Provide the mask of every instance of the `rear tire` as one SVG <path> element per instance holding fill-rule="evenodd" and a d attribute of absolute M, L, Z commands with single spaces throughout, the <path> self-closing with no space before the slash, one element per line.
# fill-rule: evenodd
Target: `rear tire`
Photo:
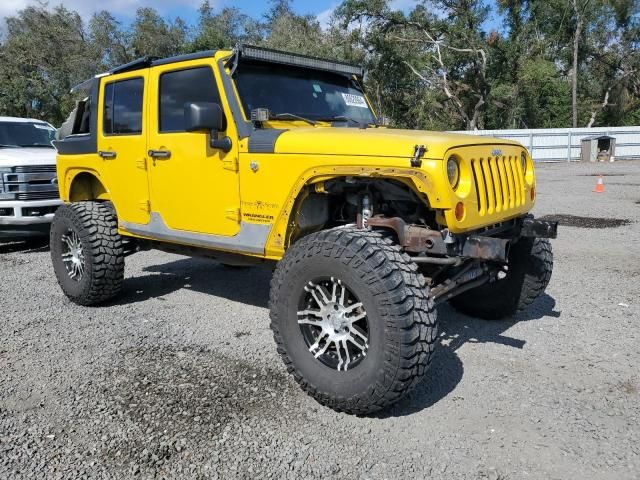
<path fill-rule="evenodd" d="M 482 285 L 451 299 L 449 303 L 457 310 L 467 315 L 489 320 L 497 320 L 512 316 L 530 306 L 545 290 L 551 278 L 553 266 L 553 254 L 551 244 L 548 239 L 532 238 L 522 238 L 510 249 L 509 256 L 508 270 L 504 277 L 493 282 Z"/>
<path fill-rule="evenodd" d="M 291 246 L 277 266 L 271 283 L 270 306 L 271 325 L 278 350 L 288 371 L 303 389 L 320 403 L 335 410 L 355 414 L 369 414 L 395 403 L 413 389 L 426 372 L 431 361 L 437 336 L 436 313 L 424 279 L 407 254 L 378 232 L 343 227 L 308 235 Z M 315 312 L 326 311 L 326 316 Z"/>
<path fill-rule="evenodd" d="M 53 266 L 58 282 L 66 296 L 76 304 L 87 306 L 99 304 L 116 296 L 121 291 L 124 275 L 124 257 L 122 241 L 117 231 L 117 222 L 113 209 L 103 203 L 95 202 L 79 202 L 61 206 L 56 212 L 50 231 L 50 248 Z"/>

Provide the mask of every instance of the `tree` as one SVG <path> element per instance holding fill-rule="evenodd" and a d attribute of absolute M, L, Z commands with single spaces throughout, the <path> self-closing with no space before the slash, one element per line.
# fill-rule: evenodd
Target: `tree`
<path fill-rule="evenodd" d="M 165 56 L 210 49 L 229 48 L 241 42 L 361 64 L 366 66 L 365 86 L 378 114 L 391 117 L 394 126 L 429 129 L 521 128 L 640 124 L 640 0 L 495 0 L 504 24 L 485 32 L 491 11 L 486 0 L 416 0 L 410 9 L 397 10 L 391 0 L 345 0 L 338 6 L 328 25 L 321 25 L 314 16 L 295 13 L 291 0 L 271 0 L 268 13 L 261 19 L 253 19 L 237 8 L 214 9 L 208 0 L 202 1 L 197 22 L 190 26 L 180 19 L 167 20 L 152 8 L 139 8 L 132 25 L 124 25 L 106 11 L 98 12 L 86 22 L 74 11 L 41 3 L 31 6 L 6 19 L 6 35 L 0 46 L 0 114 L 39 117 L 58 125 L 75 103 L 68 89 L 93 75 L 142 56 Z"/>
<path fill-rule="evenodd" d="M 166 22 L 153 8 L 139 8 L 136 13 L 136 17 L 132 27 L 130 45 L 134 57 L 150 56 L 165 57 L 176 55 L 184 52 L 187 48 L 187 38 L 188 28 L 184 21 L 179 18 L 172 22 Z"/>
<path fill-rule="evenodd" d="M 265 16 L 266 21 L 263 26 L 265 35 L 261 43 L 265 46 L 271 48 L 290 51 L 310 55 L 323 56 L 331 47 L 325 42 L 326 38 L 316 18 L 310 15 L 304 16 L 297 15 L 292 9 L 290 0 L 273 0 L 271 8 Z"/>
<path fill-rule="evenodd" d="M 487 44 L 480 27 L 487 15 L 487 8 L 478 0 L 437 0 L 433 3 L 439 15 L 433 14 L 424 1 L 407 15 L 391 9 L 386 1 L 365 2 L 357 0 L 346 1 L 340 11 L 345 20 L 346 28 L 355 21 L 366 21 L 369 31 L 365 39 L 367 49 L 379 48 L 380 42 L 386 45 L 381 49 L 387 53 L 403 51 L 398 58 L 420 82 L 422 89 L 439 92 L 440 100 L 437 105 L 446 105 L 458 126 L 471 130 L 482 127 L 484 122 L 483 113 L 490 91 L 490 84 L 486 76 L 488 63 Z"/>
<path fill-rule="evenodd" d="M 572 109 L 572 125 L 575 129 L 578 124 L 578 111 L 577 100 L 578 78 L 579 58 L 581 42 L 588 9 L 592 2 L 591 0 L 570 0 L 573 9 L 575 25 L 573 36 L 573 59 L 571 75 Z"/>
<path fill-rule="evenodd" d="M 109 69 L 118 65 L 127 63 L 133 60 L 134 54 L 131 48 L 128 32 L 122 30 L 120 22 L 116 21 L 114 17 L 107 11 L 101 11 L 93 15 L 89 23 L 89 36 L 92 47 L 96 50 L 96 55 L 102 59 L 105 69 Z"/>
<path fill-rule="evenodd" d="M 0 114 L 41 118 L 58 125 L 73 107 L 73 100 L 69 92 L 72 87 L 99 71 L 100 55 L 92 46 L 80 16 L 75 12 L 59 6 L 50 11 L 42 4 L 20 10 L 16 16 L 6 18 L 7 30 L 6 39 L 0 48 L 0 83 L 2 90 L 0 97 Z"/>
<path fill-rule="evenodd" d="M 640 91 L 640 20 L 639 15 L 640 5 L 636 2 L 624 0 L 611 1 L 608 6 L 608 14 L 600 17 L 594 32 L 592 45 L 587 54 L 591 59 L 588 77 L 591 81 L 592 98 L 591 111 L 587 126 L 592 128 L 597 122 L 598 117 L 602 117 L 609 123 L 625 123 L 627 114 L 638 108 L 638 99 Z"/>
<path fill-rule="evenodd" d="M 617 2 L 637 6 L 637 0 L 530 0 L 524 3 L 513 0 L 499 0 L 498 4 L 510 28 L 509 37 L 505 39 L 511 60 L 503 64 L 518 75 L 512 80 L 516 91 L 530 87 L 530 84 L 517 80 L 525 78 L 530 80 L 538 78 L 535 70 L 542 68 L 549 76 L 549 83 L 555 86 L 553 91 L 543 88 L 531 96 L 519 95 L 519 99 L 526 102 L 526 108 L 521 109 L 529 114 L 536 110 L 535 105 L 544 101 L 556 106 L 550 114 L 549 121 L 539 118 L 531 124 L 532 118 L 525 119 L 529 125 L 549 124 L 557 127 L 566 126 L 593 125 L 597 116 L 610 106 L 610 98 L 616 88 L 616 82 L 609 88 L 612 78 L 617 76 L 614 68 L 606 67 L 598 58 L 609 57 L 605 63 L 613 66 L 609 53 L 620 45 L 620 39 L 616 33 L 620 31 L 620 25 L 615 23 L 612 5 Z M 562 77 L 568 78 L 569 117 L 558 110 L 567 102 L 558 98 L 550 98 L 566 91 Z M 535 69 L 530 72 L 523 71 L 524 66 Z"/>
<path fill-rule="evenodd" d="M 255 43 L 259 43 L 261 38 L 262 31 L 260 23 L 241 13 L 237 8 L 223 8 L 218 14 L 214 14 L 212 9 L 208 0 L 205 0 L 201 5 L 199 12 L 199 18 L 195 37 L 189 48 L 192 52 L 211 49 L 229 48 L 240 42 Z"/>

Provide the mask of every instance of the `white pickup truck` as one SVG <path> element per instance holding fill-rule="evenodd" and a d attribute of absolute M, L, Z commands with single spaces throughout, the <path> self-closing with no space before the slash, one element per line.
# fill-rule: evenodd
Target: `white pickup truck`
<path fill-rule="evenodd" d="M 51 143 L 55 136 L 56 129 L 48 123 L 40 120 L 0 116 L 0 238 L 29 236 L 47 234 L 55 211 L 60 204 L 56 173 L 56 151 Z"/>

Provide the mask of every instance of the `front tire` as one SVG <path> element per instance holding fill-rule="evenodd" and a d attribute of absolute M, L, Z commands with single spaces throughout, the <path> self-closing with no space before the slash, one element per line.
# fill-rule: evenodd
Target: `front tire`
<path fill-rule="evenodd" d="M 122 241 L 117 231 L 117 222 L 113 209 L 103 203 L 95 202 L 79 202 L 61 206 L 56 212 L 50 231 L 50 249 L 53 266 L 58 282 L 66 296 L 76 304 L 87 306 L 99 304 L 116 296 L 121 291 L 124 275 L 124 255 Z"/>
<path fill-rule="evenodd" d="M 449 303 L 457 310 L 467 315 L 489 320 L 497 320 L 512 316 L 530 306 L 545 290 L 551 278 L 553 267 L 553 254 L 551 244 L 548 239 L 534 238 L 521 238 L 510 250 L 509 255 L 508 270 L 504 272 L 504 276 L 491 283 L 487 283 L 451 299 Z"/>
<path fill-rule="evenodd" d="M 338 411 L 356 414 L 369 414 L 393 404 L 408 393 L 424 375 L 431 361 L 437 334 L 436 313 L 424 279 L 408 256 L 380 233 L 348 227 L 343 227 L 307 235 L 289 248 L 277 267 L 271 284 L 270 305 L 271 326 L 278 350 L 288 370 L 303 389 L 320 403 Z"/>

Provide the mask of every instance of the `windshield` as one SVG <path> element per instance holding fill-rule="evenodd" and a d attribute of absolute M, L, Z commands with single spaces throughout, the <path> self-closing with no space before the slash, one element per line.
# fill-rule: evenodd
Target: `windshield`
<path fill-rule="evenodd" d="M 295 120 L 294 116 L 302 117 L 309 120 L 344 121 L 352 120 L 362 123 L 375 123 L 375 118 L 366 101 L 363 93 L 356 82 L 346 76 L 334 73 L 282 65 L 241 62 L 237 70 L 236 84 L 246 116 L 250 119 L 252 109 L 265 108 L 269 110 L 272 118 L 277 117 L 284 120 Z"/>
<path fill-rule="evenodd" d="M 55 136 L 55 129 L 46 124 L 26 122 L 0 122 L 0 147 L 43 147 L 54 148 L 51 143 Z"/>

